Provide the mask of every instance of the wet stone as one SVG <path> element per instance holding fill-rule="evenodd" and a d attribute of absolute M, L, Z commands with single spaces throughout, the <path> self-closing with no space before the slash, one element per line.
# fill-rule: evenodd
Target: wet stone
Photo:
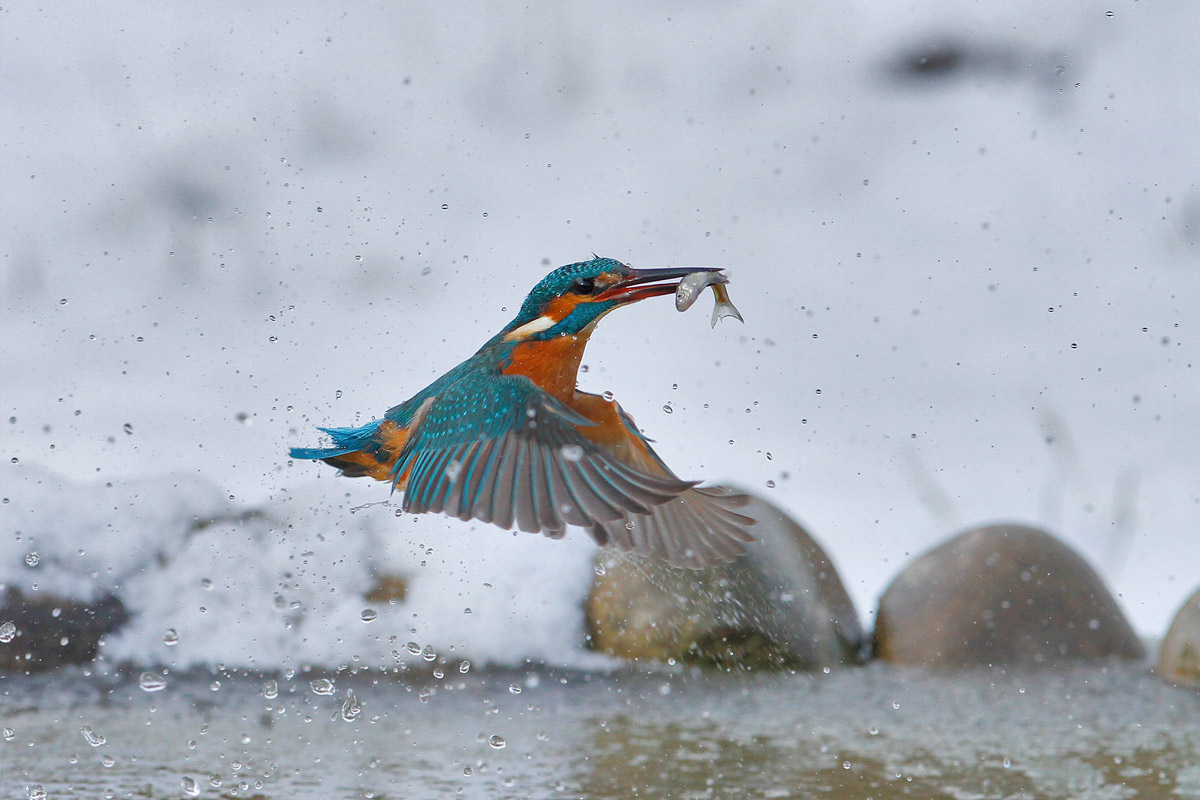
<path fill-rule="evenodd" d="M 876 657 L 897 664 L 939 666 L 1053 666 L 1108 658 L 1141 659 L 1144 649 L 1102 580 L 1076 552 L 1044 531 L 1019 525 L 994 525 L 967 531 L 915 559 L 892 583 L 880 598 L 874 640 Z"/>
<path fill-rule="evenodd" d="M 406 576 L 394 574 L 383 574 L 376 576 L 374 583 L 364 597 L 368 603 L 383 604 L 403 601 L 407 596 L 409 589 L 409 581 Z"/>
<path fill-rule="evenodd" d="M 0 646 L 0 670 L 31 672 L 47 671 L 69 664 L 87 663 L 95 659 L 101 637 L 123 626 L 130 618 L 129 612 L 118 597 L 110 594 L 88 602 L 41 593 L 29 595 L 16 588 L 8 588 L 0 602 L 0 620 L 13 622 L 17 635 L 9 642 Z"/>
<path fill-rule="evenodd" d="M 761 498 L 755 498 L 740 512 L 758 520 L 752 531 L 757 539 L 738 560 L 697 570 L 678 568 L 657 561 L 601 551 L 585 608 L 591 648 L 625 659 L 669 660 L 745 669 L 816 669 L 860 662 L 866 642 L 855 610 L 830 559 L 806 531 L 786 513 Z"/>
<path fill-rule="evenodd" d="M 1164 638 L 1160 648 L 1157 669 L 1159 675 L 1170 682 L 1200 686 L 1200 587 L 1194 594 L 1186 601 L 1176 614 Z"/>

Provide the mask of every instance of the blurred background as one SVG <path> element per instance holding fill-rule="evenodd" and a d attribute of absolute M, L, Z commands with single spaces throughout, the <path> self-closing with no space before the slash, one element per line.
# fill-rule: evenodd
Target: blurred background
<path fill-rule="evenodd" d="M 1 12 L 0 375 L 0 583 L 82 596 L 117 592 L 137 616 L 108 646 L 114 658 L 165 659 L 163 630 L 178 633 L 175 662 L 277 666 L 302 661 L 379 660 L 407 639 L 495 662 L 584 660 L 579 607 L 591 577 L 592 544 L 577 530 L 561 543 L 443 519 L 398 516 L 383 484 L 341 479 L 325 466 L 287 460 L 287 447 L 319 443 L 314 425 L 353 425 L 376 417 L 467 356 L 511 318 L 527 290 L 550 268 L 598 253 L 638 266 L 724 266 L 745 321 L 709 327 L 707 298 L 683 315 L 667 299 L 620 311 L 592 338 L 582 388 L 614 392 L 681 476 L 737 483 L 792 511 L 829 551 L 869 628 L 878 594 L 910 559 L 965 526 L 1001 520 L 1041 524 L 1080 551 L 1103 574 L 1139 633 L 1157 637 L 1198 580 L 1200 491 L 1197 360 L 1200 131 L 1200 8 L 1186 4 L 757 2 L 737 3 L 330 4 L 7 5 Z M 362 624 L 363 594 L 385 574 L 407 575 L 409 596 L 385 623 Z"/>

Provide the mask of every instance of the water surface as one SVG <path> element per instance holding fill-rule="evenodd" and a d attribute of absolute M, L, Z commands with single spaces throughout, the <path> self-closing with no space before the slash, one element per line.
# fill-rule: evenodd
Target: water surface
<path fill-rule="evenodd" d="M 80 672 L 1 679 L 5 741 L 0 742 L 2 796 L 19 798 L 40 783 L 49 797 L 408 798 L 460 796 L 482 798 L 941 798 L 1200 797 L 1200 693 L 1169 687 L 1139 666 L 1114 664 L 1055 672 L 979 671 L 941 674 L 901 670 L 880 665 L 813 675 L 710 674 L 693 671 L 582 673 L 533 668 L 489 673 L 446 665 L 444 675 L 331 674 L 332 688 L 313 676 L 275 677 L 278 695 L 270 698 L 272 676 L 215 674 L 168 677 L 166 689 L 146 693 L 133 676 L 90 676 Z"/>

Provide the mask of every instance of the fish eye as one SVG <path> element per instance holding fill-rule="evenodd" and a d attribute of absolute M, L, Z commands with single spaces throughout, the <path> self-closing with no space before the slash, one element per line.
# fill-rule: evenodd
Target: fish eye
<path fill-rule="evenodd" d="M 595 293 L 596 287 L 594 278 L 590 277 L 579 277 L 574 280 L 571 286 L 571 291 L 578 294 L 590 295 Z"/>

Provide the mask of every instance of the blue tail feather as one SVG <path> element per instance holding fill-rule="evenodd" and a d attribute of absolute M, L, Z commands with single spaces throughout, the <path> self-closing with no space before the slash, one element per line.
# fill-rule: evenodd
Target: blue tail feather
<path fill-rule="evenodd" d="M 372 444 L 372 439 L 384 420 L 375 420 L 361 427 L 349 427 L 317 428 L 333 438 L 333 446 L 324 448 L 290 448 L 289 457 L 296 459 L 324 459 L 362 450 Z"/>

